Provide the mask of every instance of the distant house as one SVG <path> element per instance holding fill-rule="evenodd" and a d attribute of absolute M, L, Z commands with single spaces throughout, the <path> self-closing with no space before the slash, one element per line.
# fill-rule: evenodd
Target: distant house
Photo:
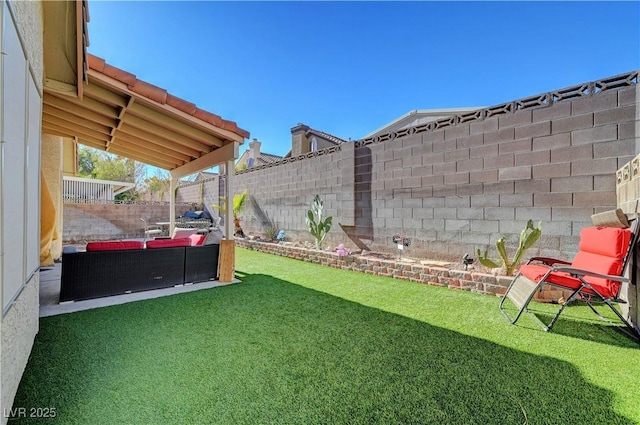
<path fill-rule="evenodd" d="M 292 139 L 292 150 L 286 154 L 285 157 L 293 157 L 328 148 L 332 146 L 336 146 L 347 141 L 327 133 L 313 129 L 306 125 L 299 122 L 296 126 L 291 129 Z"/>
<path fill-rule="evenodd" d="M 483 108 L 481 107 L 464 107 L 460 108 L 440 109 L 431 109 L 413 110 L 408 112 L 400 117 L 381 127 L 364 136 L 363 139 L 391 133 L 400 130 L 416 126 L 456 115 L 472 112 Z"/>
<path fill-rule="evenodd" d="M 197 182 L 202 181 L 209 180 L 218 176 L 220 174 L 216 172 L 212 172 L 202 171 L 198 173 L 197 173 L 194 179 L 193 178 L 193 182 Z"/>
<path fill-rule="evenodd" d="M 249 144 L 249 149 L 244 152 L 243 153 L 236 162 L 236 169 L 238 171 L 250 168 L 275 162 L 280 160 L 284 157 L 277 155 L 261 152 L 261 142 L 254 138 Z"/>

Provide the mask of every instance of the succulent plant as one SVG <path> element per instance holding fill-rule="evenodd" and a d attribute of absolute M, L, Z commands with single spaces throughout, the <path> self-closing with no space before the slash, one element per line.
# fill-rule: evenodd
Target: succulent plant
<path fill-rule="evenodd" d="M 317 193 L 313 199 L 311 208 L 307 213 L 306 222 L 308 226 L 310 234 L 314 237 L 317 249 L 322 249 L 322 244 L 331 228 L 332 220 L 331 215 L 323 220 L 323 201 Z"/>
<path fill-rule="evenodd" d="M 522 257 L 526 250 L 532 247 L 540 237 L 542 228 L 541 222 L 539 222 L 537 227 L 534 227 L 532 220 L 528 220 L 526 227 L 521 231 L 520 236 L 519 244 L 513 259 L 509 260 L 506 249 L 506 237 L 501 237 L 496 243 L 496 249 L 501 258 L 502 266 L 495 261 L 488 258 L 488 248 L 482 253 L 478 247 L 477 251 L 477 257 L 479 262 L 483 265 L 490 268 L 498 268 L 502 267 L 505 271 L 506 275 L 511 276 L 516 268 L 521 264 Z"/>

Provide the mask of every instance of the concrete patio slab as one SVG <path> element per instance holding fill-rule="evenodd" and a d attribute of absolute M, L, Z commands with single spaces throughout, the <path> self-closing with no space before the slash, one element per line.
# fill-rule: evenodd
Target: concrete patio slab
<path fill-rule="evenodd" d="M 88 300 L 60 303 L 59 302 L 62 263 L 55 263 L 54 266 L 40 268 L 40 317 L 45 317 L 104 307 L 183 293 L 206 289 L 209 289 L 241 282 L 240 280 L 236 279 L 229 283 L 222 283 L 218 281 L 213 281 L 201 282 L 192 284 L 180 285 L 174 287 L 126 294 Z"/>

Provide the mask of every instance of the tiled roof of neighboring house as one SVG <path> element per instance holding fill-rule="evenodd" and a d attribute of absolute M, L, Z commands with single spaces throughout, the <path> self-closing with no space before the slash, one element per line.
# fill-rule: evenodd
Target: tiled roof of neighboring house
<path fill-rule="evenodd" d="M 202 175 L 204 177 L 209 177 L 216 176 L 219 174 L 216 172 L 211 172 L 203 171 L 198 174 Z"/>
<path fill-rule="evenodd" d="M 381 127 L 364 136 L 363 139 L 400 130 L 405 128 L 412 127 L 458 114 L 471 112 L 482 108 L 480 107 L 463 107 L 459 108 L 439 109 L 431 109 L 413 110 L 408 112 L 400 117 Z"/>
<path fill-rule="evenodd" d="M 348 141 L 340 138 L 331 134 L 314 129 L 310 128 L 304 124 L 300 123 L 293 129 L 295 129 L 302 127 L 306 127 L 307 129 L 304 134 L 307 139 L 314 135 L 319 137 L 331 144 L 338 145 L 344 143 L 348 143 Z M 292 155 L 292 150 L 290 150 L 281 158 L 290 158 Z"/>
<path fill-rule="evenodd" d="M 275 162 L 282 159 L 282 157 L 277 155 L 265 153 L 261 152 L 257 160 L 260 164 L 266 164 Z"/>
<path fill-rule="evenodd" d="M 277 161 L 282 159 L 283 157 L 277 155 L 260 152 L 258 157 L 253 166 L 263 165 L 273 163 Z M 246 150 L 238 159 L 237 164 L 247 164 L 249 159 L 250 150 Z"/>
<path fill-rule="evenodd" d="M 211 172 L 201 171 L 196 174 L 192 179 L 192 181 L 198 181 L 207 180 L 211 178 L 215 177 L 219 175 L 217 172 Z"/>
<path fill-rule="evenodd" d="M 337 137 L 328 133 L 327 133 L 313 129 L 310 129 L 305 132 L 305 136 L 308 137 L 311 135 L 315 135 L 324 139 L 337 145 L 342 143 L 346 143 L 347 141 L 343 139 Z"/>

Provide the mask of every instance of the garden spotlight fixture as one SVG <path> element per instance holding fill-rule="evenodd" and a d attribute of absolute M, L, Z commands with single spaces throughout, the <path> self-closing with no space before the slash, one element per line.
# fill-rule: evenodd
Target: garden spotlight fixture
<path fill-rule="evenodd" d="M 410 238 L 399 235 L 394 235 L 392 238 L 393 243 L 396 244 L 399 251 L 399 256 L 398 258 L 400 261 L 401 257 L 402 251 L 405 247 L 409 247 L 411 244 L 411 240 Z"/>

